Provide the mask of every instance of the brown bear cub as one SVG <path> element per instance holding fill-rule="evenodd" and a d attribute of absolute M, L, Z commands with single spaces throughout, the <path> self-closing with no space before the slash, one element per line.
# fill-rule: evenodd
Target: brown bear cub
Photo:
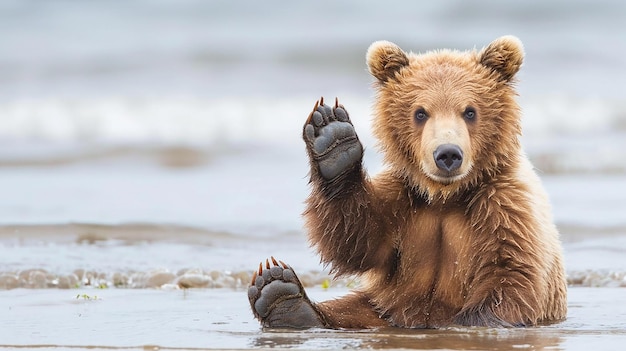
<path fill-rule="evenodd" d="M 267 327 L 367 328 L 389 326 L 413 328 L 435 328 L 455 325 L 500 327 L 529 326 L 563 320 L 566 315 L 566 285 L 558 233 L 552 219 L 549 202 L 538 178 L 520 145 L 521 123 L 514 82 L 524 56 L 522 44 L 516 37 L 506 36 L 497 39 L 480 51 L 463 52 L 444 50 L 422 54 L 406 53 L 393 43 L 382 41 L 373 43 L 366 54 L 369 70 L 375 79 L 376 96 L 374 127 L 387 169 L 370 179 L 362 166 L 363 149 L 345 108 L 336 102 L 331 107 L 320 100 L 307 119 L 303 133 L 311 165 L 311 192 L 304 215 L 311 243 L 336 275 L 358 275 L 362 281 L 359 289 L 339 299 L 318 303 L 310 302 L 292 267 L 273 259 L 258 268 L 248 293 L 254 315 Z"/>

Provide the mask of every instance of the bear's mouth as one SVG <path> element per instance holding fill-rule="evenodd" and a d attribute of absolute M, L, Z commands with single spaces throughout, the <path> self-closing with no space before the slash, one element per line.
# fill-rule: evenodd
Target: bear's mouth
<path fill-rule="evenodd" d="M 447 174 L 437 174 L 427 173 L 426 175 L 433 180 L 440 183 L 447 185 L 451 184 L 464 178 L 466 174 L 459 174 L 456 172 L 450 172 Z"/>
<path fill-rule="evenodd" d="M 430 166 L 426 161 L 421 163 L 422 172 L 431 180 L 444 185 L 449 185 L 453 183 L 457 182 L 465 178 L 470 172 L 472 168 L 471 164 L 451 171 L 447 171 L 436 167 L 428 167 Z"/>

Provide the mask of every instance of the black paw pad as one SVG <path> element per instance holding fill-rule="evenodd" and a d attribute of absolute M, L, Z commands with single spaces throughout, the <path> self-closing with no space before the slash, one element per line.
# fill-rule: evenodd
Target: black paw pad
<path fill-rule="evenodd" d="M 281 261 L 277 261 L 272 257 L 272 265 L 267 259 L 264 268 L 262 262 L 254 275 L 248 291 L 248 296 L 254 316 L 266 327 L 291 327 L 298 328 L 323 327 L 322 319 L 317 311 L 307 296 L 302 285 L 291 267 Z"/>
<path fill-rule="evenodd" d="M 331 180 L 352 168 L 361 161 L 363 152 L 362 146 L 359 140 L 345 108 L 336 101 L 334 107 L 324 105 L 323 98 L 317 102 L 306 123 L 304 129 L 304 138 L 313 162 L 319 166 L 319 170 L 323 178 Z"/>

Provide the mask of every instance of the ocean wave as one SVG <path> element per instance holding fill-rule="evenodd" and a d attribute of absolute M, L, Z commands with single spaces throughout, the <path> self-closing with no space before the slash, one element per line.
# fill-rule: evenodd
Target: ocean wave
<path fill-rule="evenodd" d="M 0 112 L 3 116 L 0 126 L 0 137 L 5 140 L 33 140 L 71 142 L 131 143 L 197 144 L 262 142 L 279 143 L 294 141 L 293 133 L 298 138 L 300 128 L 318 97 L 270 100 L 265 98 L 227 98 L 215 100 L 186 97 L 175 98 L 126 98 L 17 100 L 0 104 Z M 626 103 L 612 100 L 570 98 L 565 97 L 538 98 L 522 100 L 524 133 L 531 137 L 546 135 L 595 135 L 604 133 L 626 132 Z M 369 127 L 371 99 L 349 96 L 341 100 L 350 111 L 352 119 L 362 128 Z M 326 97 L 332 102 L 333 97 Z"/>
<path fill-rule="evenodd" d="M 163 164 L 177 164 L 176 157 L 180 157 L 182 165 L 202 165 L 211 153 L 228 154 L 227 150 L 243 149 L 260 145 L 282 147 L 301 146 L 300 134 L 303 122 L 313 106 L 316 98 L 299 98 L 270 100 L 262 98 L 235 98 L 214 100 L 188 97 L 171 98 L 136 98 L 62 99 L 21 100 L 0 104 L 0 113 L 3 117 L 0 123 L 0 164 L 7 166 L 16 165 L 55 165 L 102 158 L 126 157 L 130 154 L 147 156 L 162 155 L 167 159 Z M 541 171 L 548 173 L 602 172 L 625 173 L 626 165 L 616 161 L 620 149 L 626 148 L 626 104 L 617 101 L 560 97 L 547 97 L 540 99 L 526 99 L 522 100 L 524 134 L 522 139 L 529 156 Z M 348 96 L 340 101 L 347 106 L 362 141 L 368 148 L 376 144 L 371 132 L 371 99 L 355 96 Z"/>

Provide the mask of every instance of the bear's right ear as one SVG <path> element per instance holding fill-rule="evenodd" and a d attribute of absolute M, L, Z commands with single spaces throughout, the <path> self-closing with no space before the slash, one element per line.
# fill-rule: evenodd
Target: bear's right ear
<path fill-rule="evenodd" d="M 522 64 L 524 56 L 524 51 L 523 46 L 520 40 L 513 36 L 509 35 L 498 38 L 491 43 L 479 53 L 480 61 L 481 64 L 499 73 L 501 77 L 504 81 L 511 81 L 512 79 L 519 70 Z"/>
<path fill-rule="evenodd" d="M 387 41 L 377 41 L 370 45 L 366 55 L 366 58 L 369 71 L 379 82 L 384 83 L 395 76 L 398 71 L 409 64 L 408 58 L 405 52 L 395 44 Z"/>

